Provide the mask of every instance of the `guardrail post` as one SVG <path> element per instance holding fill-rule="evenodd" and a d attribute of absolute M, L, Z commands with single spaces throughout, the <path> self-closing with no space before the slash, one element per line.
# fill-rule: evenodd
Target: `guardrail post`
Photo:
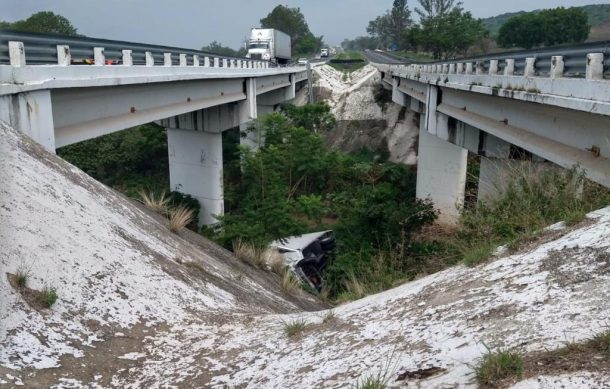
<path fill-rule="evenodd" d="M 242 60 L 237 60 L 237 68 L 242 68 Z"/>
<path fill-rule="evenodd" d="M 105 59 L 104 48 L 102 47 L 94 47 L 94 64 L 98 66 L 101 66 L 105 65 Z"/>
<path fill-rule="evenodd" d="M 67 66 L 71 64 L 71 56 L 69 46 L 65 45 L 57 45 L 57 49 L 58 65 L 63 66 Z"/>
<path fill-rule="evenodd" d="M 477 61 L 476 64 L 476 75 L 482 75 L 485 73 L 484 62 L 482 61 Z"/>
<path fill-rule="evenodd" d="M 170 53 L 164 53 L 164 66 L 172 66 L 172 54 Z"/>
<path fill-rule="evenodd" d="M 15 66 L 25 66 L 26 62 L 24 44 L 21 42 L 9 41 L 9 51 L 10 65 Z"/>
<path fill-rule="evenodd" d="M 464 72 L 464 63 L 460 62 L 458 62 L 456 68 L 456 73 L 459 74 L 463 74 Z"/>
<path fill-rule="evenodd" d="M 151 67 L 155 65 L 154 58 L 152 52 L 147 51 L 146 53 L 145 51 L 145 64 L 147 67 Z"/>
<path fill-rule="evenodd" d="M 449 74 L 455 74 L 456 72 L 456 64 L 452 63 L 453 64 L 449 64 Z"/>
<path fill-rule="evenodd" d="M 444 74 L 447 74 L 449 71 L 449 65 L 447 64 L 443 64 L 442 67 L 442 71 L 440 71 Z"/>
<path fill-rule="evenodd" d="M 531 77 L 535 76 L 536 71 L 535 67 L 536 59 L 535 57 L 529 57 L 531 58 L 526 58 L 526 66 L 524 72 L 524 76 L 527 77 Z"/>
<path fill-rule="evenodd" d="M 466 62 L 466 67 L 465 74 L 472 75 L 473 73 L 473 64 L 472 62 L 468 62 L 467 64 Z"/>
<path fill-rule="evenodd" d="M 489 75 L 497 75 L 498 73 L 498 60 L 490 60 Z"/>
<path fill-rule="evenodd" d="M 604 78 L 603 74 L 604 70 L 604 53 L 591 53 L 587 55 L 586 79 L 591 80 L 599 80 Z"/>
<path fill-rule="evenodd" d="M 122 50 L 122 64 L 125 66 L 131 66 L 133 65 L 132 50 Z"/>
<path fill-rule="evenodd" d="M 200 66 L 200 62 L 199 55 L 193 55 L 193 65 L 194 67 L 198 67 Z"/>
<path fill-rule="evenodd" d="M 220 67 L 220 59 L 218 58 L 214 58 L 213 61 L 214 67 L 216 68 Z"/>
<path fill-rule="evenodd" d="M 553 56 L 551 60 L 550 78 L 554 79 L 563 77 L 565 64 L 564 63 L 563 56 Z"/>
<path fill-rule="evenodd" d="M 506 59 L 505 62 L 504 76 L 512 76 L 514 75 L 515 67 L 515 60 L 513 59 Z"/>
<path fill-rule="evenodd" d="M 186 54 L 179 54 L 179 66 L 183 67 L 187 66 L 187 59 Z"/>
<path fill-rule="evenodd" d="M 211 66 L 210 62 L 210 58 L 206 56 L 205 58 L 204 56 L 204 67 L 209 68 Z"/>
<path fill-rule="evenodd" d="M 222 66 L 223 68 L 227 68 L 228 66 L 228 61 L 227 59 L 223 59 L 222 62 Z"/>

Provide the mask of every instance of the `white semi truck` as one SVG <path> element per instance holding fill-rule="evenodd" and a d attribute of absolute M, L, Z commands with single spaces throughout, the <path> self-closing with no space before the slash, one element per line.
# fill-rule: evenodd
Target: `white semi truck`
<path fill-rule="evenodd" d="M 248 58 L 270 61 L 279 64 L 287 64 L 291 59 L 291 37 L 287 34 L 281 31 L 274 29 L 253 28 L 251 31 L 250 37 L 247 43 L 248 52 L 246 56 Z"/>

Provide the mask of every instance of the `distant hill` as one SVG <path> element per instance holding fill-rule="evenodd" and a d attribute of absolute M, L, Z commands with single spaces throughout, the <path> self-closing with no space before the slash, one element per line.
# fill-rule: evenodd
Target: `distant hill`
<path fill-rule="evenodd" d="M 589 40 L 597 40 L 610 39 L 610 4 L 601 4 L 597 5 L 590 5 L 578 7 L 584 9 L 588 16 L 589 22 L 592 27 L 591 35 Z M 525 14 L 525 10 L 519 12 L 507 13 L 484 19 L 483 21 L 493 37 L 497 36 L 502 25 L 511 18 Z M 540 10 L 536 10 L 535 12 L 540 12 Z"/>

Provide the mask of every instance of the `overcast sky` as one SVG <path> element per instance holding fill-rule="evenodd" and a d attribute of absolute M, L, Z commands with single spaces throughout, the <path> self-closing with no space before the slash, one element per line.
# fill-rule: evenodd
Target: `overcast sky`
<path fill-rule="evenodd" d="M 314 34 L 324 36 L 327 43 L 336 45 L 344 39 L 366 34 L 365 29 L 369 21 L 391 7 L 393 0 L 180 0 L 0 0 L 0 20 L 11 21 L 25 18 L 35 12 L 49 10 L 67 17 L 81 33 L 93 37 L 192 48 L 199 48 L 214 40 L 235 48 L 241 44 L 251 28 L 259 26 L 259 20 L 266 15 L 278 4 L 301 8 Z M 592 4 L 606 4 L 610 1 L 584 0 L 464 0 L 464 7 L 478 17 L 494 16 L 500 13 L 560 6 L 568 6 Z M 411 7 L 417 2 L 409 0 Z"/>

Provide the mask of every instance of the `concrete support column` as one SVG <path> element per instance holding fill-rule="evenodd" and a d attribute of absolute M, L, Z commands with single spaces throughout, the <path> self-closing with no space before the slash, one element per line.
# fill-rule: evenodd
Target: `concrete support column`
<path fill-rule="evenodd" d="M 259 117 L 259 108 L 257 105 L 257 100 L 256 91 L 257 87 L 256 78 L 246 79 L 246 100 L 239 103 L 240 134 L 246 136 L 240 136 L 240 144 L 247 146 L 256 151 L 262 146 L 263 142 L 262 137 L 257 128 L 252 126 L 252 121 Z M 253 132 L 249 130 L 253 128 Z"/>
<path fill-rule="evenodd" d="M 199 218 L 199 225 L 210 225 L 218 222 L 214 215 L 222 215 L 224 211 L 223 176 L 222 132 L 215 133 L 178 129 L 168 129 L 169 166 L 170 170 L 170 186 L 172 191 L 176 191 L 193 196 L 200 202 L 201 207 Z"/>
<path fill-rule="evenodd" d="M 12 96 L 4 96 L 0 97 L 0 119 L 10 124 L 11 126 L 25 134 L 41 145 L 49 151 L 55 153 L 56 145 L 55 140 L 54 123 L 50 90 L 32 91 Z"/>
<path fill-rule="evenodd" d="M 420 120 L 418 163 L 416 195 L 420 199 L 430 199 L 434 204 L 435 208 L 440 211 L 439 224 L 453 225 L 458 222 L 461 208 L 463 206 L 465 189 L 467 166 L 467 150 L 445 141 L 429 133 L 425 126 L 425 120 Z"/>

